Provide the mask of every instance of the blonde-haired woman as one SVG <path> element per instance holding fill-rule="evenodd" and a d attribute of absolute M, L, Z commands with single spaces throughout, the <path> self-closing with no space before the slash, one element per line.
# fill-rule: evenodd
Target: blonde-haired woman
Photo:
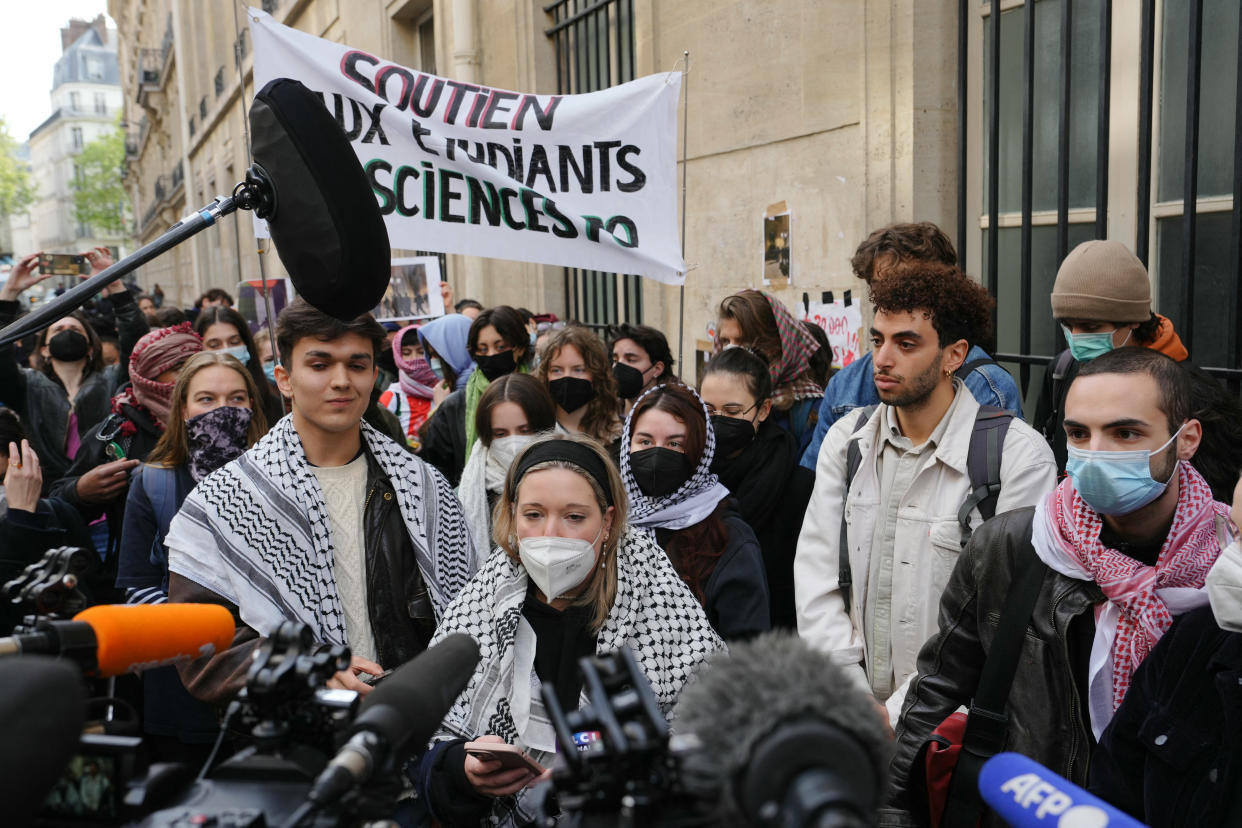
<path fill-rule="evenodd" d="M 471 740 L 506 742 L 523 748 L 542 766 L 550 768 L 557 745 L 540 696 L 541 685 L 552 685 L 563 709 L 578 709 L 582 696 L 578 659 L 631 647 L 664 712 L 669 715 L 683 685 L 704 658 L 723 646 L 699 605 L 658 546 L 644 533 L 627 528 L 627 498 L 618 470 L 600 444 L 585 437 L 542 438 L 524 450 L 513 463 L 494 514 L 494 539 L 499 548 L 445 613 L 435 639 L 461 632 L 471 635 L 480 646 L 481 662 L 418 767 L 416 782 L 436 818 L 445 824 L 467 824 L 492 817 L 503 825 L 520 814 L 522 792 L 536 777 L 527 770 L 509 770 L 465 753 L 464 742 Z"/>
<path fill-rule="evenodd" d="M 621 424 L 616 382 L 611 369 L 611 358 L 602 340 L 590 329 L 581 325 L 569 325 L 551 335 L 541 347 L 536 376 L 546 384 L 556 406 L 557 423 L 568 434 L 584 434 L 612 448 L 620 436 Z"/>
<path fill-rule="evenodd" d="M 160 603 L 168 601 L 168 552 L 163 542 L 171 520 L 190 491 L 209 473 L 236 458 L 268 431 L 261 397 L 252 375 L 239 360 L 224 352 L 203 351 L 190 358 L 182 368 L 173 387 L 168 422 L 160 438 L 131 482 L 125 511 L 118 565 L 117 587 L 125 590 L 127 603 Z M 219 730 L 212 709 L 187 694 L 174 667 L 146 671 L 143 677 L 144 697 L 144 726 L 153 752 L 164 761 L 195 760 L 203 758 Z"/>

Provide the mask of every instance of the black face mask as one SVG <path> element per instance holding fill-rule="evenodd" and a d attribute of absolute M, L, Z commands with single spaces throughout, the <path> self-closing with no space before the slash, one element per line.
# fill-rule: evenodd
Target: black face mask
<path fill-rule="evenodd" d="M 60 361 L 69 362 L 77 361 L 85 358 L 89 352 L 90 344 L 86 336 L 75 330 L 67 329 L 59 332 L 47 340 L 47 344 L 51 357 Z"/>
<path fill-rule="evenodd" d="M 618 397 L 627 400 L 636 398 L 642 390 L 644 383 L 644 373 L 633 367 L 619 361 L 612 364 L 612 372 L 618 384 Z"/>
<path fill-rule="evenodd" d="M 656 498 L 665 497 L 674 493 L 688 480 L 693 472 L 689 459 L 685 454 L 661 447 L 655 447 L 629 453 L 631 471 L 640 490 L 649 497 Z"/>
<path fill-rule="evenodd" d="M 717 460 L 729 458 L 747 447 L 754 439 L 756 435 L 756 429 L 748 419 L 730 417 L 725 415 L 715 414 L 710 419 L 716 440 L 716 452 L 715 456 Z"/>
<path fill-rule="evenodd" d="M 550 381 L 548 385 L 550 394 L 561 409 L 568 413 L 573 413 L 584 406 L 596 397 L 596 389 L 591 381 L 575 377 L 563 377 Z"/>
<path fill-rule="evenodd" d="M 474 361 L 478 369 L 489 382 L 511 373 L 516 369 L 516 362 L 514 351 L 512 349 L 497 354 L 482 356 L 475 356 Z"/>

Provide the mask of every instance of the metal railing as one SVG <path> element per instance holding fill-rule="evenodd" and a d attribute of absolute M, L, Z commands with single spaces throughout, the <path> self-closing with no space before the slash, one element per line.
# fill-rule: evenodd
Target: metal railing
<path fill-rule="evenodd" d="M 635 36 L 633 0 L 557 0 L 543 7 L 553 23 L 544 33 L 553 40 L 556 56 L 558 93 L 575 94 L 596 91 L 635 79 Z M 567 317 L 599 330 L 620 322 L 641 323 L 643 314 L 641 280 L 639 276 L 565 267 L 564 284 Z"/>
<path fill-rule="evenodd" d="M 1001 284 L 1000 273 L 1016 271 L 1017 335 L 1007 334 L 1010 346 L 995 353 L 996 360 L 1017 366 L 1022 393 L 1029 401 L 1034 369 L 1048 365 L 1052 354 L 1032 354 L 1032 326 L 1036 320 L 1052 322 L 1046 301 L 1033 303 L 1033 265 L 1036 249 L 1033 220 L 1036 53 L 1036 2 L 1029 0 L 1022 6 L 1022 111 L 1020 185 L 1020 238 L 1016 263 L 1001 258 L 1001 89 L 1002 69 L 1001 0 L 958 0 L 958 257 L 963 262 L 979 217 L 969 215 L 967 184 L 970 94 L 980 94 L 969 88 L 970 17 L 986 9 L 985 29 L 984 148 L 987 165 L 984 187 L 987 227 L 982 256 L 987 285 L 1001 309 L 1013 311 L 1014 283 Z M 1181 202 L 1181 262 L 1176 277 L 1176 306 L 1164 309 L 1194 361 L 1196 311 L 1225 302 L 1229 310 L 1225 364 L 1203 368 L 1225 380 L 1235 392 L 1242 388 L 1242 274 L 1239 246 L 1242 242 L 1242 59 L 1238 59 L 1235 115 L 1232 223 L 1229 254 L 1230 295 L 1196 295 L 1196 252 L 1204 0 L 1184 0 L 1174 11 L 1187 16 L 1188 41 L 1168 46 L 1186 54 L 1184 181 Z M 1112 0 L 1096 0 L 1097 63 L 1092 69 L 1096 82 L 1094 222 L 1070 222 L 1072 77 L 1075 22 L 1081 22 L 1072 0 L 1059 0 L 1057 100 L 1055 262 L 1058 267 L 1070 248 L 1071 227 L 1088 232 L 1090 238 L 1107 238 L 1110 140 L 1110 92 L 1112 64 Z M 1155 0 L 1142 0 L 1139 72 L 1135 254 L 1150 270 L 1151 233 L 1153 198 L 1153 125 L 1157 104 L 1155 77 L 1158 52 Z M 1055 352 L 1066 346 L 1059 330 L 1053 330 Z M 1242 57 L 1242 24 L 1237 35 L 1238 55 Z M 1213 71 L 1230 71 L 1236 67 L 1213 67 Z"/>

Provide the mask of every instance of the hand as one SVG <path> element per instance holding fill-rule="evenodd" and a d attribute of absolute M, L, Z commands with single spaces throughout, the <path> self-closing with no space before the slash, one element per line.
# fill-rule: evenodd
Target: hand
<path fill-rule="evenodd" d="M 376 663 L 360 656 L 352 656 L 349 669 L 335 674 L 326 684 L 327 688 L 352 690 L 362 695 L 370 693 L 374 688 L 360 680 L 357 675 L 364 672 L 372 676 L 378 676 L 385 672 L 383 668 Z"/>
<path fill-rule="evenodd" d="M 499 760 L 483 760 L 467 753 L 464 766 L 465 773 L 469 782 L 478 793 L 493 797 L 500 797 L 514 794 L 534 781 L 538 776 L 526 768 L 505 769 Z M 488 734 L 473 741 L 503 743 L 503 739 L 498 736 Z M 549 769 L 544 775 L 551 774 Z"/>
<path fill-rule="evenodd" d="M 32 253 L 18 260 L 11 269 L 8 279 L 0 290 L 0 300 L 15 301 L 21 293 L 38 283 L 49 278 L 54 274 L 43 274 L 37 271 L 38 258 L 42 253 Z"/>
<path fill-rule="evenodd" d="M 80 275 L 80 278 L 86 279 L 99 273 L 112 266 L 114 262 L 108 249 L 104 247 L 97 247 L 82 254 L 86 258 L 92 269 L 90 275 Z M 103 295 L 111 295 L 126 291 L 126 288 L 121 279 L 117 279 L 103 289 Z"/>
<path fill-rule="evenodd" d="M 453 292 L 451 286 L 447 281 L 440 281 L 440 291 L 444 307 L 444 311 L 446 314 L 454 312 L 453 307 Z"/>
<path fill-rule="evenodd" d="M 92 469 L 81 476 L 76 482 L 75 487 L 78 498 L 87 503 L 98 504 L 108 503 L 128 487 L 129 473 L 141 463 L 135 459 L 124 459 L 103 464 Z"/>
<path fill-rule="evenodd" d="M 42 477 L 38 457 L 27 441 L 22 439 L 20 450 L 16 443 L 10 443 L 8 451 L 8 466 L 3 481 L 8 507 L 34 513 L 41 495 Z"/>
<path fill-rule="evenodd" d="M 437 383 L 433 390 L 433 409 L 438 407 L 453 391 L 444 380 Z"/>

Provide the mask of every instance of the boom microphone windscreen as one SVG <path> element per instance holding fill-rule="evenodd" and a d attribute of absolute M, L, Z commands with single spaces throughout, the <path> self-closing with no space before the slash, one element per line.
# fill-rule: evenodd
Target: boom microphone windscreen
<path fill-rule="evenodd" d="M 390 246 L 386 227 L 364 170 L 339 124 L 323 105 L 322 99 L 298 81 L 277 77 L 257 93 L 249 113 L 254 161 L 267 174 L 275 191 L 275 206 L 267 221 L 278 253 L 300 295 L 322 312 L 347 321 L 378 306 L 390 279 Z"/>
<path fill-rule="evenodd" d="M 32 820 L 76 750 L 86 718 L 86 704 L 80 671 L 71 665 L 53 658 L 34 656 L 26 658 L 0 661 L 0 767 L 0 801 L 3 805 L 3 823 L 13 825 L 26 825 Z"/>
<path fill-rule="evenodd" d="M 233 617 L 225 607 L 212 604 L 182 604 L 167 603 L 150 605 L 101 605 L 87 609 L 74 617 L 74 622 L 85 622 L 93 628 L 97 642 L 97 675 L 108 677 L 175 663 L 184 659 L 193 659 L 225 650 L 231 645 L 236 629 Z"/>
<path fill-rule="evenodd" d="M 725 824 L 767 824 L 761 816 L 774 808 L 784 815 L 780 825 L 823 824 L 816 820 L 827 812 L 842 820 L 831 825 L 870 825 L 871 812 L 878 807 L 891 748 L 881 711 L 840 667 L 792 633 L 772 632 L 711 657 L 684 689 L 676 707 L 674 729 L 696 735 L 702 747 L 685 757 L 686 786 L 705 801 L 718 803 Z"/>

